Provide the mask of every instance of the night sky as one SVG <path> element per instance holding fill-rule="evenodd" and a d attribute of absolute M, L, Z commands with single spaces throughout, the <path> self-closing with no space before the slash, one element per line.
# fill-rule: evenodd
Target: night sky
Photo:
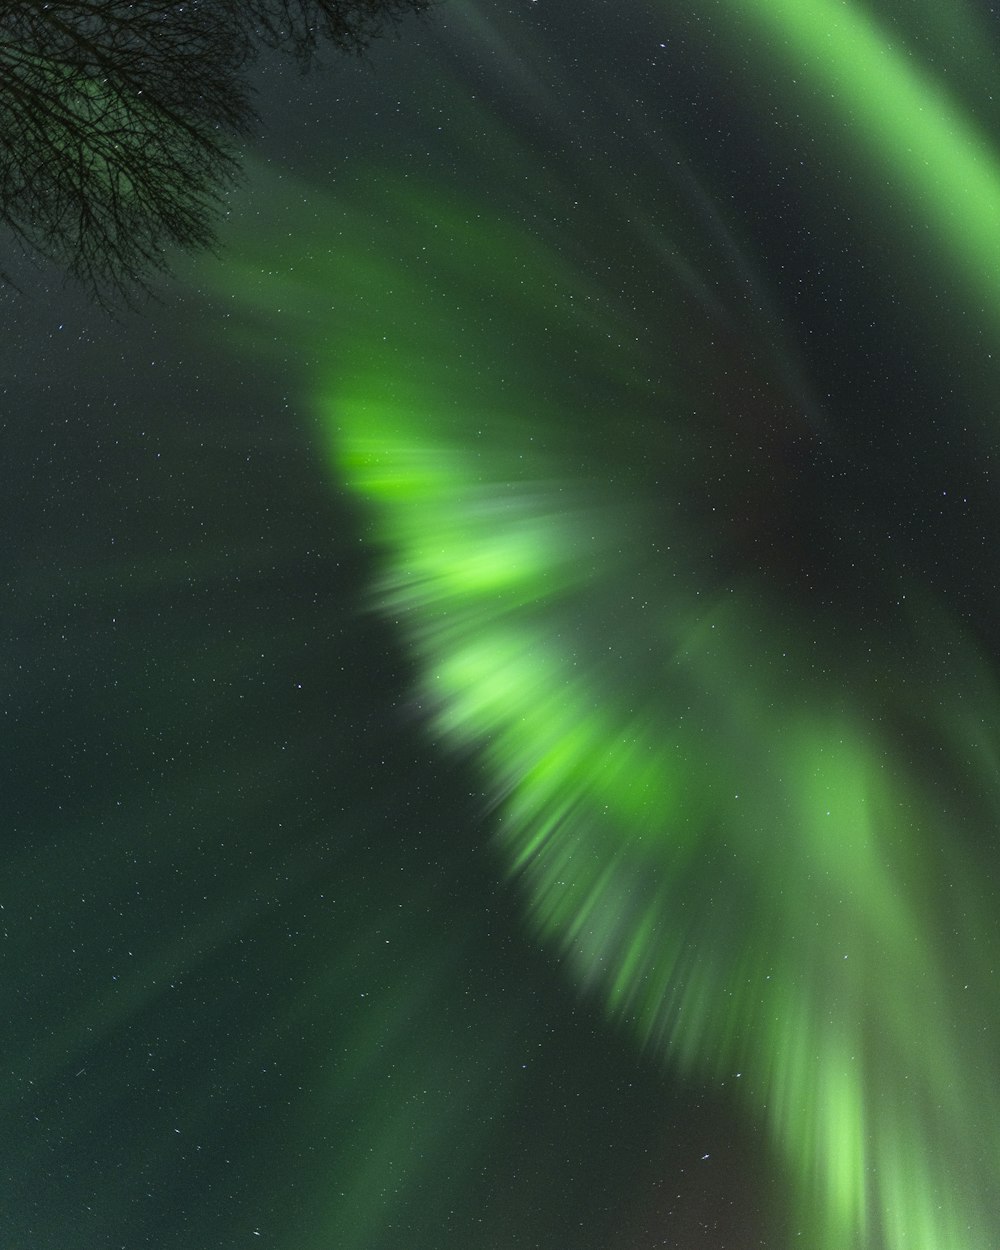
<path fill-rule="evenodd" d="M 212 256 L 180 257 L 152 303 L 111 317 L 54 272 L 4 258 L 23 291 L 0 287 L 6 588 L 4 600 L 3 1146 L 0 1150 L 0 1245 L 6 1250 L 792 1250 L 997 1250 L 1000 1222 L 999 631 L 1000 21 L 992 5 L 956 0 L 448 0 L 357 62 L 335 57 L 309 76 L 275 55 L 256 74 L 261 126 Z"/>

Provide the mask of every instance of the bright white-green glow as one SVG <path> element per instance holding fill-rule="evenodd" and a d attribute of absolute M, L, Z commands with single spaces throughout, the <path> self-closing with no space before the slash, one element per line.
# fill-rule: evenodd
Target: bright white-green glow
<path fill-rule="evenodd" d="M 797 664 L 754 672 L 747 641 L 771 629 L 748 595 L 693 619 L 662 602 L 623 649 L 616 634 L 623 611 L 608 604 L 608 568 L 622 587 L 632 583 L 635 540 L 595 498 L 590 516 L 570 501 L 573 485 L 537 457 L 516 472 L 504 428 L 495 426 L 496 458 L 480 434 L 469 452 L 461 420 L 443 423 L 433 412 L 396 413 L 377 455 L 372 446 L 380 405 L 357 400 L 333 405 L 338 427 L 335 445 L 347 478 L 373 499 L 393 553 L 382 592 L 389 611 L 405 609 L 424 666 L 423 695 L 441 732 L 457 743 L 478 743 L 498 794 L 508 862 L 525 879 L 538 932 L 560 945 L 582 984 L 595 987 L 644 1040 L 690 1071 L 723 1076 L 739 1068 L 746 1096 L 768 1120 L 802 1186 L 801 1218 L 813 1246 L 834 1250 L 874 1237 L 893 1250 L 988 1249 L 989 1219 L 968 1179 L 981 1170 L 983 1142 L 1000 1149 L 996 1122 L 968 1087 L 972 1060 L 951 1016 L 955 996 L 928 930 L 916 865 L 948 826 L 944 810 L 857 713 L 823 709 L 829 692 Z M 411 431 L 425 427 L 428 454 L 415 454 Z M 933 1102 L 929 1120 L 911 1103 Z"/>

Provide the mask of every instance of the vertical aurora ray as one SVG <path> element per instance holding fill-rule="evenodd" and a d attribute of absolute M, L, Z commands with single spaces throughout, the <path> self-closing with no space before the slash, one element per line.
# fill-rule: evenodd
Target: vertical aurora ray
<path fill-rule="evenodd" d="M 385 558 L 378 606 L 407 633 L 422 672 L 417 698 L 437 735 L 480 758 L 496 803 L 499 847 L 506 869 L 520 881 L 535 933 L 562 954 L 573 977 L 666 1064 L 694 1080 L 736 1084 L 745 1107 L 766 1122 L 792 1181 L 793 1229 L 815 1250 L 992 1250 L 1000 1129 L 996 1074 L 998 942 L 976 841 L 992 840 L 1000 811 L 995 660 L 874 527 L 860 534 L 848 587 L 838 566 L 822 580 L 813 535 L 848 536 L 839 499 L 801 487 L 822 429 L 838 421 L 795 386 L 794 329 L 762 324 L 747 251 L 717 262 L 721 230 L 682 176 L 596 181 L 569 156 L 548 158 L 469 102 L 466 129 L 493 168 L 435 183 L 376 169 L 317 213 L 332 229 L 317 243 L 315 224 L 293 218 L 267 297 L 293 316 L 322 362 L 315 398 L 335 474 L 368 504 L 373 541 Z M 862 163 L 887 159 L 900 211 L 927 223 L 942 265 L 962 260 L 968 306 L 986 298 L 1000 319 L 993 206 L 1000 207 L 995 145 L 879 36 L 876 20 L 856 6 L 729 2 L 735 32 L 746 14 L 782 45 L 842 124 L 857 126 Z M 231 293 L 259 302 L 256 263 L 225 273 Z"/>

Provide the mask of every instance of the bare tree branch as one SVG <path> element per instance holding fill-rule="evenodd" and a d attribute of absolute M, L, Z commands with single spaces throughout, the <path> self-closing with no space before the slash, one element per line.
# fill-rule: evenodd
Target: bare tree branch
<path fill-rule="evenodd" d="M 188 0 L 184 4 L 157 0 L 0 0 L 0 221 L 26 250 L 53 261 L 107 303 L 149 289 L 152 279 L 167 268 L 171 249 L 210 249 L 226 191 L 239 175 L 238 146 L 257 121 L 246 78 L 246 69 L 262 46 L 288 49 L 306 67 L 323 41 L 351 54 L 362 54 L 372 40 L 408 13 L 426 11 L 430 0 Z"/>
<path fill-rule="evenodd" d="M 328 43 L 338 51 L 363 56 L 372 41 L 398 25 L 410 14 L 425 14 L 434 0 L 244 0 L 226 0 L 230 12 L 240 11 L 253 26 L 256 37 L 268 46 L 287 49 L 293 53 L 304 68 L 312 64 L 320 47 Z"/>

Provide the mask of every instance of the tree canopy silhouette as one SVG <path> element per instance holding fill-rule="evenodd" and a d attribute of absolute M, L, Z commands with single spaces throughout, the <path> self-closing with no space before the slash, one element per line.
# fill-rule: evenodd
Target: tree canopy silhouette
<path fill-rule="evenodd" d="M 195 250 L 211 246 L 224 193 L 239 173 L 238 142 L 247 137 L 256 118 L 246 72 L 261 47 L 286 48 L 306 68 L 324 42 L 353 55 L 363 54 L 372 40 L 407 14 L 426 12 L 431 0 L 221 0 L 174 3 L 149 0 L 0 0 L 0 220 L 28 251 L 54 261 L 104 301 L 147 289 L 153 276 L 167 269 L 171 248 Z"/>

